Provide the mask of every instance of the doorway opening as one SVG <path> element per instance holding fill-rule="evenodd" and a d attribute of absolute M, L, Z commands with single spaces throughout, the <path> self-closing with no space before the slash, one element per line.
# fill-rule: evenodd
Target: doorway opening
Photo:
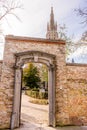
<path fill-rule="evenodd" d="M 21 122 L 22 124 L 26 123 L 30 123 L 40 125 L 47 125 L 48 127 L 48 121 L 49 123 L 48 119 L 49 108 L 48 89 L 48 69 L 46 65 L 39 63 L 31 63 L 33 62 L 25 64 L 24 64 L 22 68 L 22 91 L 21 96 L 22 94 L 21 101 Z"/>
<path fill-rule="evenodd" d="M 13 129 L 17 127 L 19 127 L 20 123 L 21 107 L 21 96 L 22 80 L 22 74 L 23 66 L 27 63 L 31 63 L 31 62 L 35 63 L 39 63 L 44 64 L 47 66 L 48 70 L 48 92 L 49 106 L 48 123 L 49 126 L 54 126 L 56 125 L 55 112 L 55 60 L 56 62 L 55 57 L 55 55 L 46 53 L 45 52 L 35 51 L 29 51 L 27 52 L 23 52 L 17 53 L 15 54 L 16 58 L 15 69 L 15 74 L 14 91 L 13 108 L 12 112 L 11 125 L 11 129 Z"/>

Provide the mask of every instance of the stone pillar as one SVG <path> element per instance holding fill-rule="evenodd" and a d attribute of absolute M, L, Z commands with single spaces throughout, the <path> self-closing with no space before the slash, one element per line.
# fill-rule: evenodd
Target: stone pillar
<path fill-rule="evenodd" d="M 11 123 L 11 129 L 13 129 L 17 127 L 19 127 L 20 119 L 20 109 L 21 105 L 20 107 L 21 97 L 21 77 L 22 73 L 21 72 L 21 68 L 16 68 L 15 73 L 15 84 L 14 88 L 15 86 L 14 90 L 14 94 L 13 105 L 13 109 Z"/>
<path fill-rule="evenodd" d="M 53 67 L 54 66 L 50 66 L 49 68 L 48 75 L 48 91 L 49 105 L 49 125 L 51 126 L 55 126 L 55 71 Z"/>

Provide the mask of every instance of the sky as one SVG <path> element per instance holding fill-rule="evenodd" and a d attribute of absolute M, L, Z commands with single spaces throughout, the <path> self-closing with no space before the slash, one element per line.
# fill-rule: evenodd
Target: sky
<path fill-rule="evenodd" d="M 78 63 L 87 64 L 87 46 L 84 45 L 86 44 L 83 45 L 76 49 L 78 50 L 76 51 L 72 54 L 68 56 L 66 61 L 70 63 L 75 62 L 73 63 Z"/>
<path fill-rule="evenodd" d="M 7 16 L 7 22 L 5 19 L 2 23 L 2 29 L 5 35 L 11 34 L 12 35 L 24 36 L 33 37 L 45 38 L 46 36 L 47 26 L 47 22 L 49 22 L 50 18 L 51 7 L 53 6 L 54 14 L 54 18 L 58 25 L 60 24 L 61 25 L 65 24 L 67 29 L 67 35 L 70 37 L 74 36 L 74 39 L 75 41 L 79 39 L 82 33 L 87 30 L 87 27 L 81 24 L 81 23 L 83 19 L 76 15 L 75 9 L 81 7 L 81 8 L 85 7 L 85 1 L 87 0 L 21 0 L 22 6 L 23 4 L 23 9 L 19 9 L 14 12 L 18 15 L 21 21 L 18 20 L 14 17 L 10 15 Z M 0 51 L 1 53 L 3 49 L 3 45 L 0 44 Z"/>

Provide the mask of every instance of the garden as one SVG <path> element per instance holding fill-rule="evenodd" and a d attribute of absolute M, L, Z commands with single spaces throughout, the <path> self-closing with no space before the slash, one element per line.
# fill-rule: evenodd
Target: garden
<path fill-rule="evenodd" d="M 25 65 L 24 65 L 23 69 L 22 84 L 22 91 L 25 91 L 25 94 L 29 96 L 30 97 L 31 97 L 30 103 L 31 102 L 37 104 L 47 105 L 48 103 L 48 70 L 46 66 L 41 64 L 33 63 L 29 63 Z"/>

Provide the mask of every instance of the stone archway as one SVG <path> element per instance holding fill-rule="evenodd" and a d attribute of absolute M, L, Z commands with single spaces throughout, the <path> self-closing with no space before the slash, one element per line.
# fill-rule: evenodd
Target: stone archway
<path fill-rule="evenodd" d="M 21 80 L 22 72 L 21 74 L 22 66 L 26 63 L 32 62 L 45 64 L 48 68 L 48 90 L 49 106 L 49 125 L 51 126 L 55 126 L 56 121 L 55 120 L 55 55 L 42 52 L 38 51 L 27 51 L 29 52 L 25 52 L 17 53 L 15 54 L 16 58 L 15 69 L 15 80 L 14 95 L 13 108 L 12 112 L 11 125 L 11 129 L 14 129 L 15 127 L 19 127 L 20 119 L 20 113 L 21 97 Z"/>

